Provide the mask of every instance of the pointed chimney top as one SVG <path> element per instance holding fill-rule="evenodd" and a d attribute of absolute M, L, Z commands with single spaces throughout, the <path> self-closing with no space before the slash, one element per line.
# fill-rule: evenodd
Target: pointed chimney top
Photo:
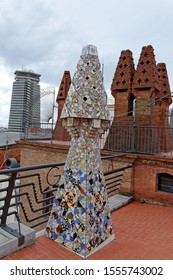
<path fill-rule="evenodd" d="M 150 45 L 148 46 L 146 46 L 142 47 L 142 49 L 135 74 L 132 87 L 135 89 L 146 88 L 150 88 L 154 87 L 157 89 L 159 89 L 159 87 L 157 71 L 155 58 L 154 51 L 153 47 Z"/>
<path fill-rule="evenodd" d="M 70 71 L 66 71 L 68 70 L 64 71 L 64 73 L 60 84 L 57 97 L 56 101 L 58 102 L 58 100 L 65 100 L 67 96 L 68 91 L 71 83 L 71 80 Z"/>
<path fill-rule="evenodd" d="M 135 69 L 134 68 L 133 54 L 132 53 L 130 50 L 123 50 L 121 53 L 119 60 L 114 76 L 111 88 L 111 90 L 119 91 L 120 90 L 126 90 L 131 88 L 132 81 L 134 74 Z"/>

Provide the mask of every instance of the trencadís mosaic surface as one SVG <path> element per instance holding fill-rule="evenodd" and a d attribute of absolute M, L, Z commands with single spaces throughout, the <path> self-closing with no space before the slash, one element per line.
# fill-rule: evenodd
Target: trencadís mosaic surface
<path fill-rule="evenodd" d="M 98 60 L 97 47 L 90 45 L 83 48 L 81 56 L 77 65 L 77 70 L 74 75 L 72 81 L 64 107 L 62 113 L 61 118 L 66 118 L 70 117 L 79 118 L 107 119 L 106 120 L 110 119 L 109 111 L 107 109 L 107 95 L 104 88 L 103 82 L 103 78 L 101 72 L 99 58 Z"/>
<path fill-rule="evenodd" d="M 97 47 L 90 45 L 83 48 L 81 57 L 77 65 L 77 70 L 73 78 L 72 82 L 61 117 L 63 118 L 63 124 L 72 136 L 72 143 L 68 153 L 63 173 L 58 186 L 56 196 L 46 230 L 46 235 L 55 241 L 85 258 L 115 238 L 112 226 L 112 222 L 108 202 L 102 164 L 100 156 L 99 145 L 99 138 L 109 126 L 110 120 L 109 112 L 107 108 L 106 94 L 104 89 L 102 75 L 100 69 L 100 64 L 98 58 Z"/>

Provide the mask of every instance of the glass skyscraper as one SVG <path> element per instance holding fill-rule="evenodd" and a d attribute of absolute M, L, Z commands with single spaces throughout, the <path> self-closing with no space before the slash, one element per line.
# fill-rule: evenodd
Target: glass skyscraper
<path fill-rule="evenodd" d="M 28 129 L 32 127 L 39 128 L 40 126 L 40 87 L 39 83 L 41 75 L 30 71 L 17 70 L 14 74 L 15 74 L 15 80 L 13 83 L 12 95 L 11 102 L 9 120 L 8 129 L 9 131 L 20 132 L 25 133 Z"/>

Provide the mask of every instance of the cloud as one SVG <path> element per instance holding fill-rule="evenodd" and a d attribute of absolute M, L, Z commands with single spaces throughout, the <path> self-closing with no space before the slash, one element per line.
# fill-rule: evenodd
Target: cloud
<path fill-rule="evenodd" d="M 27 1 L 19 0 L 0 0 L 0 13 L 0 61 L 1 65 L 0 92 L 1 102 L 9 108 L 12 85 L 15 70 L 24 68 L 31 69 L 35 72 L 41 74 L 41 83 L 45 83 L 53 87 L 59 86 L 64 70 L 71 70 L 72 77 L 81 52 L 82 47 L 87 44 L 93 44 L 97 46 L 101 63 L 104 62 L 104 78 L 105 88 L 109 91 L 121 50 L 130 49 L 133 53 L 135 64 L 137 63 L 142 46 L 151 44 L 155 50 L 156 61 L 166 63 L 171 86 L 172 86 L 172 67 L 173 63 L 172 50 L 173 40 L 171 36 L 173 27 L 173 23 L 170 19 L 172 15 L 173 5 L 172 0 L 157 0 L 150 1 L 128 0 L 124 0 L 123 3 L 113 0 L 90 0 L 86 1 L 82 0 L 31 0 Z"/>
<path fill-rule="evenodd" d="M 0 119 L 0 126 L 7 126 L 8 122 L 10 105 L 11 95 L 11 89 L 13 81 L 7 67 L 4 66 L 4 63 L 2 59 L 0 59 L 0 102 L 1 106 Z"/>

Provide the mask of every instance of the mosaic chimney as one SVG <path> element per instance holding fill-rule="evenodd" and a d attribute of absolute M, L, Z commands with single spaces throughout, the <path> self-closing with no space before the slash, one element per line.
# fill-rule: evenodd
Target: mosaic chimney
<path fill-rule="evenodd" d="M 84 258 L 86 258 L 116 238 L 114 234 L 106 189 L 106 183 L 104 178 L 102 162 L 100 157 L 99 140 L 101 136 L 109 127 L 111 118 L 107 106 L 107 96 L 104 88 L 102 75 L 96 46 L 90 45 L 83 47 L 81 56 L 77 65 L 77 69 L 73 77 L 71 85 L 61 115 L 65 128 L 70 132 L 72 140 L 65 164 L 64 171 L 58 184 L 56 196 L 49 219 L 46 230 L 47 236 L 73 252 L 78 254 Z"/>

